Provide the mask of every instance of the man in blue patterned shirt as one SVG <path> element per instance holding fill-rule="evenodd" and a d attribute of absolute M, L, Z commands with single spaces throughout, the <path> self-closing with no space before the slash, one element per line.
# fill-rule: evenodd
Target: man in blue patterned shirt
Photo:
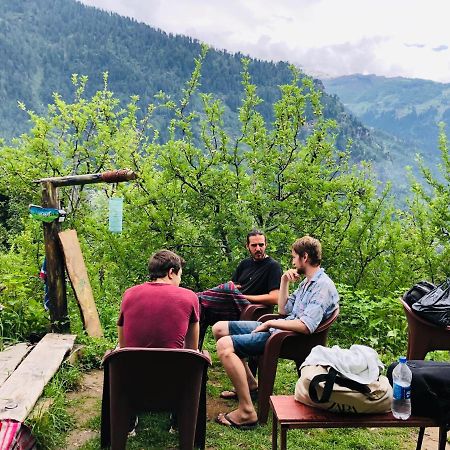
<path fill-rule="evenodd" d="M 305 236 L 295 241 L 292 247 L 292 261 L 294 268 L 286 270 L 282 275 L 278 300 L 278 309 L 280 314 L 286 314 L 287 318 L 271 320 L 263 323 L 252 321 L 221 321 L 216 323 L 212 330 L 217 342 L 217 349 L 218 355 L 235 389 L 235 397 L 240 401 L 237 409 L 226 414 L 219 414 L 216 420 L 220 424 L 237 428 L 246 429 L 254 428 L 257 424 L 257 415 L 252 402 L 251 393 L 256 392 L 257 384 L 244 359 L 250 356 L 255 356 L 263 353 L 266 342 L 272 333 L 282 330 L 308 334 L 314 332 L 321 322 L 329 318 L 338 306 L 339 297 L 335 286 L 333 282 L 320 266 L 322 256 L 321 245 L 318 240 L 309 236 Z M 300 280 L 302 275 L 306 276 L 296 290 L 289 296 L 289 284 Z M 230 398 L 230 394 L 225 397 Z"/>

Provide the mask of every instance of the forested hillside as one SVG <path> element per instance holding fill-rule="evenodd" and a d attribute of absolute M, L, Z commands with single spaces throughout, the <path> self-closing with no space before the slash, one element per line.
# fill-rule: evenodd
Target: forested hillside
<path fill-rule="evenodd" d="M 380 129 L 409 143 L 410 147 L 415 148 L 435 161 L 438 156 L 437 146 L 439 122 L 445 122 L 447 132 L 450 136 L 450 84 L 439 83 L 428 80 L 410 79 L 398 77 L 390 78 L 372 75 L 352 75 L 326 80 L 322 80 L 328 92 L 338 95 L 348 109 L 360 119 L 366 125 Z"/>
<path fill-rule="evenodd" d="M 89 96 L 103 86 L 102 72 L 108 71 L 110 87 L 118 98 L 124 100 L 133 95 L 140 95 L 140 105 L 144 110 L 155 94 L 161 90 L 176 98 L 194 67 L 194 59 L 200 52 L 200 43 L 187 37 L 170 35 L 135 21 L 85 6 L 72 0 L 29 0 L 25 1 L 3 0 L 0 4 L 0 121 L 0 136 L 9 139 L 29 129 L 26 114 L 17 107 L 18 100 L 34 111 L 41 113 L 51 101 L 54 91 L 67 100 L 71 94 L 70 76 L 74 73 L 90 77 L 86 88 Z M 339 124 L 337 146 L 343 150 L 352 139 L 351 151 L 354 160 L 373 159 L 380 173 L 392 172 L 399 154 L 403 152 L 402 146 L 387 137 L 381 138 L 370 131 L 355 118 L 346 112 L 338 98 L 325 93 L 322 99 L 325 117 L 336 119 Z M 211 93 L 224 101 L 226 128 L 233 134 L 237 133 L 237 111 L 243 95 L 241 81 L 242 55 L 210 50 L 204 62 L 200 91 Z M 289 81 L 292 75 L 287 64 L 252 60 L 249 71 L 263 102 L 258 105 L 258 110 L 270 123 L 272 111 L 271 104 L 280 97 L 278 86 Z M 168 124 L 159 116 L 160 132 L 164 135 Z M 321 88 L 321 81 L 315 80 L 316 85 Z"/>

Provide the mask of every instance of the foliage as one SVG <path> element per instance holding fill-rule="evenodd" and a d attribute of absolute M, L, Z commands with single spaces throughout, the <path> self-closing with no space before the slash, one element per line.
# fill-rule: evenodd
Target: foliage
<path fill-rule="evenodd" d="M 363 290 L 355 290 L 339 283 L 338 288 L 340 296 L 340 316 L 333 326 L 331 336 L 333 343 L 338 345 L 342 348 L 348 348 L 353 344 L 358 344 L 370 346 L 376 350 L 385 364 L 389 364 L 399 356 L 406 353 L 407 343 L 407 327 L 401 304 L 399 300 L 400 292 L 387 296 L 376 295 Z"/>
<path fill-rule="evenodd" d="M 423 160 L 419 160 L 422 172 L 426 185 L 424 186 L 416 180 L 412 179 L 412 188 L 413 196 L 409 203 L 409 208 L 405 215 L 405 221 L 408 225 L 409 232 L 408 237 L 408 246 L 416 250 L 415 257 L 411 265 L 414 272 L 417 272 L 436 283 L 441 282 L 450 275 L 450 157 L 447 139 L 443 123 L 441 125 L 439 147 L 441 158 L 441 163 L 438 167 L 439 175 L 435 176 Z"/>
<path fill-rule="evenodd" d="M 443 180 L 434 179 L 424 166 L 423 171 L 429 190 L 414 184 L 414 196 L 408 211 L 400 212 L 395 209 L 388 187 L 380 192 L 369 165 L 351 166 L 348 152 L 336 150 L 336 124 L 324 117 L 322 93 L 293 67 L 290 82 L 279 86 L 279 95 L 273 106 L 272 121 L 268 122 L 259 110 L 263 101 L 250 73 L 251 61 L 244 59 L 242 65 L 242 100 L 238 110 L 240 126 L 238 135 L 229 135 L 224 124 L 224 105 L 219 99 L 199 91 L 207 49 L 203 47 L 190 77 L 177 100 L 160 91 L 145 109 L 136 95 L 124 106 L 110 91 L 106 72 L 103 88 L 89 97 L 87 93 L 87 77 L 73 74 L 74 101 L 66 101 L 57 93 L 45 116 L 28 111 L 33 129 L 11 143 L 0 145 L 0 194 L 9 201 L 8 219 L 3 225 L 8 232 L 0 258 L 3 290 L 0 294 L 5 307 L 1 324 L 5 338 L 14 339 L 45 331 L 49 321 L 40 307 L 42 295 L 37 276 L 43 255 L 42 236 L 39 225 L 27 217 L 27 204 L 38 201 L 38 186 L 32 181 L 44 177 L 90 173 L 129 166 L 139 175 L 135 182 L 108 185 L 102 184 L 59 189 L 61 200 L 69 215 L 63 227 L 77 228 L 106 339 L 92 342 L 84 336 L 74 297 L 68 298 L 73 331 L 88 343 L 87 367 L 95 366 L 104 350 L 115 342 L 117 318 L 121 295 L 127 287 L 146 280 L 146 258 L 158 248 L 169 248 L 183 255 L 188 262 L 183 275 L 184 285 L 195 290 L 205 289 L 230 276 L 237 263 L 245 254 L 243 240 L 250 227 L 257 226 L 267 231 L 270 254 L 281 261 L 284 267 L 290 264 L 289 246 L 299 235 L 310 234 L 320 238 L 324 248 L 323 264 L 332 278 L 341 283 L 343 314 L 341 340 L 347 344 L 360 341 L 384 350 L 387 355 L 399 353 L 404 343 L 404 324 L 396 296 L 419 277 L 437 277 L 448 272 L 448 147 L 443 134 L 441 141 Z M 124 231 L 119 235 L 107 230 L 107 202 L 112 196 L 123 196 L 125 206 Z M 155 117 L 161 111 L 171 124 L 163 141 Z M 350 324 L 351 336 L 344 328 Z"/>

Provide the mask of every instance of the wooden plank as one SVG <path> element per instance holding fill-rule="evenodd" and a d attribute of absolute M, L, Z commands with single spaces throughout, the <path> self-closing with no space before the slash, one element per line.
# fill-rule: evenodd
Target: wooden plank
<path fill-rule="evenodd" d="M 0 353 L 0 387 L 6 380 L 13 372 L 27 354 L 31 350 L 32 346 L 25 343 L 19 343 L 9 347 Z"/>
<path fill-rule="evenodd" d="M 33 408 L 42 393 L 45 386 L 59 368 L 65 356 L 73 347 L 76 336 L 49 333 L 40 341 L 19 366 L 0 388 L 0 420 L 7 419 L 12 419 L 23 422 Z"/>
<path fill-rule="evenodd" d="M 64 255 L 67 271 L 79 306 L 84 327 L 89 335 L 95 337 L 102 337 L 103 334 L 91 287 L 76 231 L 74 230 L 67 230 L 59 233 L 59 237 L 63 248 Z"/>

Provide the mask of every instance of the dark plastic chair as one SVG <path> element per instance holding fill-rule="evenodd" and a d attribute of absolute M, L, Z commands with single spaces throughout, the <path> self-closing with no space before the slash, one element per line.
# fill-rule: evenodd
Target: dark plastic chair
<path fill-rule="evenodd" d="M 251 303 L 244 308 L 241 312 L 239 320 L 244 321 L 254 321 L 259 320 L 260 317 L 264 315 L 273 313 L 274 305 L 267 305 L 256 303 Z"/>
<path fill-rule="evenodd" d="M 408 341 L 407 360 L 423 360 L 429 351 L 442 350 L 450 350 L 450 327 L 441 327 L 427 321 L 414 312 L 403 299 L 400 299 L 405 312 L 408 325 Z"/>
<path fill-rule="evenodd" d="M 193 450 L 194 444 L 203 449 L 205 445 L 206 421 L 206 381 L 207 369 L 211 362 L 208 354 L 186 349 L 123 348 L 111 352 L 104 358 L 104 378 L 101 425 L 101 447 L 110 447 L 114 450 L 124 450 L 126 446 L 130 418 L 135 414 L 142 412 L 167 411 L 175 413 L 178 421 L 180 450 Z"/>
<path fill-rule="evenodd" d="M 304 334 L 287 331 L 282 331 L 272 334 L 266 343 L 264 354 L 259 357 L 258 370 L 258 416 L 260 424 L 264 424 L 267 422 L 269 410 L 269 399 L 272 394 L 277 368 L 278 358 L 294 360 L 298 371 L 301 365 L 314 347 L 317 345 L 325 346 L 327 341 L 330 326 L 337 318 L 339 314 L 339 308 L 337 308 L 330 317 L 320 325 L 314 333 L 310 334 Z M 273 315 L 271 314 L 260 317 L 260 321 L 264 322 L 271 319 L 275 319 L 285 317 L 277 314 Z"/>

